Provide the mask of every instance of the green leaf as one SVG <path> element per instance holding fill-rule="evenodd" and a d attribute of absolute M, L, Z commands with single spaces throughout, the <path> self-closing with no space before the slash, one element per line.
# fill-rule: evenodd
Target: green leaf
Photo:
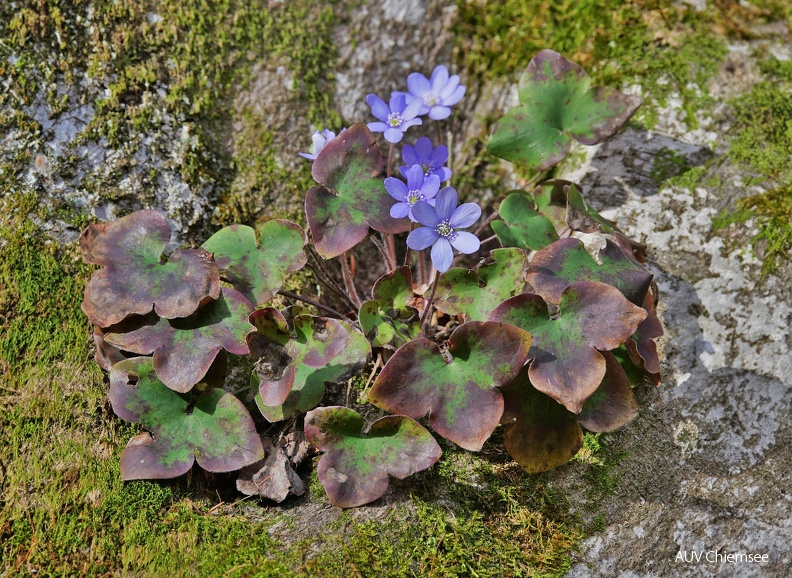
<path fill-rule="evenodd" d="M 522 250 L 514 248 L 493 249 L 488 260 L 479 266 L 476 271 L 459 268 L 452 268 L 440 276 L 436 292 L 435 303 L 438 309 L 448 314 L 457 315 L 465 314 L 471 320 L 484 320 L 490 312 L 502 302 L 524 288 L 527 263 L 527 256 Z"/>
<path fill-rule="evenodd" d="M 583 434 L 575 416 L 564 407 L 551 398 L 535 389 L 528 378 L 527 371 L 523 370 L 514 381 L 502 388 L 505 406 L 502 423 L 514 422 L 504 435 L 504 446 L 512 457 L 529 473 L 540 473 L 564 464 L 577 454 L 583 443 Z"/>
<path fill-rule="evenodd" d="M 546 302 L 539 295 L 523 294 L 512 298 L 499 305 L 489 316 L 490 320 L 510 324 L 530 333 L 534 337 L 529 357 L 530 361 L 529 378 L 535 388 L 556 400 L 574 413 L 580 412 L 586 399 L 596 391 L 605 374 L 606 362 L 600 351 L 615 349 L 627 340 L 646 316 L 646 312 L 627 301 L 617 289 L 603 283 L 579 281 L 572 284 L 562 292 L 558 316 L 551 319 Z"/>
<path fill-rule="evenodd" d="M 206 305 L 190 317 L 176 320 L 158 319 L 150 315 L 133 324 L 130 330 L 125 324 L 109 328 L 105 336 L 108 343 L 123 350 L 146 355 L 153 353 L 153 363 L 158 378 L 171 389 L 180 392 L 187 392 L 204 377 L 220 351 L 224 350 L 239 355 L 249 355 L 249 349 L 246 343 L 246 336 L 253 328 L 247 319 L 254 307 L 241 294 L 231 288 L 223 288 L 220 297 Z"/>
<path fill-rule="evenodd" d="M 614 223 L 604 218 L 596 211 L 588 206 L 578 188 L 574 184 L 570 183 L 565 186 L 567 196 L 567 208 L 566 221 L 571 230 L 592 234 L 593 233 L 613 234 L 617 232 L 621 232 Z"/>
<path fill-rule="evenodd" d="M 336 406 L 316 409 L 308 413 L 305 420 L 305 433 L 309 441 L 319 450 L 325 452 L 317 467 L 317 475 L 325 489 L 331 504 L 343 508 L 356 507 L 376 500 L 388 491 L 389 476 L 403 479 L 436 463 L 441 454 L 441 449 L 430 433 L 415 421 L 405 416 L 388 416 L 375 421 L 366 431 L 364 419 L 351 409 Z"/>
<path fill-rule="evenodd" d="M 383 161 L 374 137 L 365 124 L 361 122 L 355 124 L 327 144 L 313 163 L 313 177 L 319 184 L 308 191 L 305 203 L 307 219 L 317 251 L 326 259 L 340 255 L 355 246 L 368 235 L 370 227 L 383 233 L 399 233 L 407 231 L 410 226 L 408 219 L 395 219 L 390 216 L 390 207 L 395 203 L 385 190 L 381 173 Z"/>
<path fill-rule="evenodd" d="M 581 67 L 551 50 L 541 50 L 529 64 L 520 81 L 519 98 L 520 104 L 512 109 L 496 124 L 488 146 L 489 152 L 504 159 L 533 169 L 544 170 L 560 162 L 570 149 L 572 138 L 585 145 L 597 144 L 616 134 L 642 102 L 640 97 L 624 95 L 610 88 L 590 88 L 591 78 Z"/>
<path fill-rule="evenodd" d="M 361 327 L 369 340 L 374 347 L 380 347 L 393 342 L 397 348 L 418 336 L 420 329 L 417 310 L 407 305 L 414 298 L 410 267 L 400 267 L 383 276 L 376 282 L 372 291 L 374 299 L 364 302 L 361 306 L 358 317 Z"/>
<path fill-rule="evenodd" d="M 480 322 L 468 322 L 457 328 L 449 338 L 448 353 L 452 361 L 448 364 L 437 344 L 421 337 L 404 345 L 389 360 L 376 379 L 368 397 L 371 403 L 387 411 L 407 415 L 416 419 L 430 414 L 429 422 L 440 435 L 466 449 L 479 451 L 498 423 L 503 411 L 503 395 L 495 388 L 510 381 L 517 375 L 527 356 L 531 341 L 531 335 L 502 323 Z"/>
<path fill-rule="evenodd" d="M 306 240 L 303 230 L 295 223 L 284 220 L 272 220 L 263 224 L 259 230 L 260 246 L 256 240 L 256 232 L 250 227 L 243 225 L 232 225 L 217 232 L 202 245 L 205 250 L 214 254 L 215 261 L 226 279 L 239 291 L 254 304 L 261 305 L 273 297 L 282 286 L 285 276 L 303 267 L 307 261 L 303 250 Z"/>
<path fill-rule="evenodd" d="M 172 319 L 185 317 L 195 312 L 201 303 L 208 299 L 217 299 L 220 292 L 220 279 L 219 270 L 211 255 L 203 249 L 194 250 L 180 249 L 175 251 L 165 263 L 161 263 L 162 255 L 171 237 L 171 230 L 165 217 L 153 210 L 137 211 L 113 222 L 88 225 L 80 239 L 80 248 L 85 262 L 102 266 L 92 276 L 86 288 L 82 309 L 94 325 L 108 327 L 132 315 L 145 315 L 153 311 L 160 317 Z"/>
<path fill-rule="evenodd" d="M 546 216 L 538 212 L 539 209 L 533 197 L 523 191 L 515 191 L 508 195 L 500 205 L 499 213 L 503 221 L 494 221 L 490 224 L 504 247 L 516 247 L 522 249 L 538 250 L 558 239 L 554 225 Z"/>
<path fill-rule="evenodd" d="M 264 458 L 264 450 L 250 415 L 239 400 L 220 389 L 210 389 L 197 396 L 175 392 L 157 379 L 152 358 L 137 356 L 113 365 L 110 374 L 110 401 L 115 413 L 124 420 L 139 423 L 150 431 L 132 439 L 122 453 L 120 466 L 123 480 L 172 478 L 185 474 L 196 460 L 203 469 L 212 472 L 227 472 L 239 469 Z"/>

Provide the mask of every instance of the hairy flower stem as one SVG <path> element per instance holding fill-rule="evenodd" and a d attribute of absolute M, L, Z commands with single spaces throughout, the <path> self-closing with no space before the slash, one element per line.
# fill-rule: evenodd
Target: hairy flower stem
<path fill-rule="evenodd" d="M 404 266 L 409 266 L 411 261 L 412 251 L 412 249 L 408 246 L 406 251 L 404 263 Z M 411 225 L 410 232 L 412 232 L 416 227 L 416 223 L 412 223 Z"/>
<path fill-rule="evenodd" d="M 340 319 L 346 319 L 346 316 L 332 308 L 310 299 L 288 291 L 281 290 L 277 293 L 285 297 L 306 303 L 326 312 L 336 316 Z"/>
<path fill-rule="evenodd" d="M 391 142 L 389 149 L 386 176 L 390 177 L 392 173 L 392 168 L 394 152 L 395 145 Z"/>
<path fill-rule="evenodd" d="M 348 295 L 358 310 L 362 302 L 355 287 L 353 277 L 347 258 L 347 254 L 343 253 L 340 257 L 343 279 Z"/>
<path fill-rule="evenodd" d="M 440 125 L 440 121 L 436 122 L 435 121 L 436 137 L 436 142 L 435 146 L 438 146 L 443 144 L 443 138 L 442 129 Z"/>
<path fill-rule="evenodd" d="M 431 290 L 430 296 L 425 308 L 424 312 L 421 318 L 420 323 L 421 330 L 424 336 L 427 336 L 427 331 L 424 325 L 426 321 L 430 318 L 430 312 L 433 306 L 433 302 L 438 284 L 440 274 L 437 272 L 434 279 Z"/>

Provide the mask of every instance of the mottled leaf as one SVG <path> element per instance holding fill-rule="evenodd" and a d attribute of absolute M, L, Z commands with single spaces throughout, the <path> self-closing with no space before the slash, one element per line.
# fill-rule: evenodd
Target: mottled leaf
<path fill-rule="evenodd" d="M 185 317 L 193 313 L 205 301 L 218 298 L 220 291 L 219 270 L 211 254 L 202 249 L 194 250 L 180 249 L 175 251 L 164 264 L 160 261 L 171 236 L 171 231 L 166 218 L 154 210 L 142 210 L 112 222 L 88 225 L 80 239 L 80 248 L 85 262 L 103 267 L 94 272 L 85 290 L 82 308 L 92 323 L 101 327 L 108 327 L 131 315 L 145 315 L 153 310 L 161 317 L 170 319 Z"/>
<path fill-rule="evenodd" d="M 318 477 L 325 489 L 331 504 L 343 508 L 356 507 L 373 501 L 386 494 L 390 476 L 403 479 L 436 463 L 441 454 L 441 449 L 430 433 L 415 421 L 405 416 L 387 416 L 375 421 L 366 431 L 364 419 L 351 409 L 336 406 L 316 409 L 308 413 L 305 419 L 305 433 L 309 440 L 317 449 L 327 453 L 320 459 L 317 469 Z"/>
<path fill-rule="evenodd" d="M 380 347 L 393 342 L 394 347 L 398 347 L 418 336 L 420 329 L 417 310 L 407 305 L 414 298 L 410 268 L 405 266 L 397 268 L 383 276 L 375 283 L 372 292 L 374 299 L 364 302 L 361 306 L 358 316 L 361 327 L 369 340 L 374 347 Z"/>
<path fill-rule="evenodd" d="M 493 221 L 491 225 L 503 247 L 516 247 L 522 249 L 538 250 L 558 239 L 554 225 L 545 215 L 541 214 L 534 198 L 529 194 L 522 191 L 516 191 L 509 194 L 501 204 L 499 208 L 499 213 L 503 221 Z"/>
<path fill-rule="evenodd" d="M 531 383 L 540 391 L 557 400 L 575 414 L 580 412 L 586 399 L 597 389 L 605 374 L 606 362 L 599 350 L 614 349 L 626 341 L 646 316 L 646 312 L 627 301 L 617 289 L 603 283 L 579 281 L 572 284 L 562 292 L 559 306 L 560 312 L 556 318 L 551 318 L 545 301 L 536 294 L 521 294 L 502 303 L 489 316 L 490 320 L 510 324 L 528 332 L 534 337 L 529 357 L 531 361 L 529 375 Z"/>
<path fill-rule="evenodd" d="M 528 379 L 527 370 L 522 370 L 519 377 L 502 389 L 505 406 L 502 423 L 514 422 L 504 435 L 504 446 L 512 457 L 529 473 L 540 473 L 566 463 L 577 454 L 583 443 L 583 435 L 575 415 L 554 400 L 533 387 Z"/>
<path fill-rule="evenodd" d="M 224 228 L 214 234 L 201 247 L 214 254 L 215 261 L 226 279 L 251 302 L 256 305 L 261 305 L 273 297 L 282 286 L 285 276 L 303 267 L 307 261 L 303 250 L 306 240 L 303 230 L 295 223 L 285 220 L 272 220 L 265 223 L 258 229 L 259 244 L 256 239 L 256 232 L 253 228 L 243 225 L 232 225 Z"/>
<path fill-rule="evenodd" d="M 219 389 L 209 389 L 199 395 L 179 393 L 170 389 L 157 379 L 152 358 L 136 357 L 117 363 L 110 371 L 110 399 L 114 412 L 124 420 L 139 423 L 149 431 L 132 439 L 121 454 L 121 474 L 123 480 L 172 478 L 187 473 L 195 460 L 204 469 L 211 472 L 224 472 L 233 471 L 262 459 L 264 451 L 253 421 L 242 403 L 232 395 Z"/>
<path fill-rule="evenodd" d="M 527 256 L 522 250 L 514 248 L 493 249 L 488 260 L 479 266 L 476 271 L 460 268 L 452 268 L 440 276 L 436 292 L 435 305 L 442 312 L 454 315 L 467 315 L 470 320 L 484 320 L 491 311 L 499 304 L 521 290 L 525 283 Z"/>
<path fill-rule="evenodd" d="M 263 416 L 270 422 L 277 422 L 311 410 L 321 402 L 325 392 L 325 384 L 340 382 L 363 366 L 368 360 L 371 350 L 369 343 L 359 331 L 344 323 L 349 340 L 343 350 L 331 359 L 322 367 L 311 367 L 303 363 L 292 362 L 285 373 L 291 380 L 291 387 L 284 401 L 278 404 L 266 405 L 260 393 L 255 396 L 256 403 Z M 260 390 L 264 387 L 259 380 L 259 372 L 254 372 L 251 381 L 252 388 Z"/>
<path fill-rule="evenodd" d="M 361 122 L 355 124 L 327 144 L 313 163 L 313 177 L 319 185 L 308 190 L 305 203 L 306 214 L 316 248 L 320 255 L 327 259 L 340 255 L 355 246 L 367 236 L 370 228 L 387 233 L 398 233 L 407 231 L 410 227 L 408 219 L 395 219 L 390 216 L 390 208 L 394 201 L 386 192 L 381 174 L 383 161 L 374 137 L 365 124 Z"/>
<path fill-rule="evenodd" d="M 414 340 L 401 347 L 386 364 L 374 383 L 368 397 L 371 403 L 390 412 L 407 415 L 417 419 L 429 413 L 431 426 L 441 435 L 468 450 L 479 451 L 498 423 L 503 411 L 503 395 L 495 388 L 512 380 L 525 362 L 531 342 L 530 335 L 513 327 L 499 323 L 483 322 L 468 322 L 459 327 L 450 335 L 448 353 L 452 360 L 448 364 L 437 344 L 424 338 Z"/>
<path fill-rule="evenodd" d="M 558 303 L 565 288 L 575 281 L 599 281 L 615 287 L 633 304 L 642 306 L 654 276 L 624 254 L 609 238 L 605 248 L 600 251 L 598 256 L 602 264 L 598 264 L 578 239 L 569 238 L 558 241 L 536 253 L 530 265 L 527 276 L 528 281 L 537 293 L 550 303 Z"/>
<path fill-rule="evenodd" d="M 573 139 L 585 145 L 597 144 L 616 134 L 642 102 L 640 97 L 622 94 L 611 88 L 591 88 L 591 78 L 581 67 L 551 50 L 541 50 L 529 64 L 520 81 L 519 96 L 520 104 L 513 108 L 496 124 L 488 146 L 489 152 L 507 160 L 530 168 L 544 170 L 560 162 L 569 150 Z"/>
<path fill-rule="evenodd" d="M 564 187 L 567 194 L 567 208 L 566 221 L 571 230 L 586 233 L 603 233 L 612 234 L 616 232 L 620 232 L 614 223 L 604 218 L 596 211 L 588 206 L 578 188 L 574 184 L 570 183 Z"/>
<path fill-rule="evenodd" d="M 245 340 L 246 334 L 253 329 L 247 319 L 254 307 L 238 292 L 229 288 L 223 288 L 220 297 L 189 317 L 177 320 L 157 319 L 152 316 L 145 318 L 137 327 L 127 331 L 114 332 L 112 327 L 105 336 L 107 342 L 124 350 L 140 354 L 153 354 L 154 367 L 158 378 L 171 389 L 180 392 L 187 392 L 204 377 L 221 349 L 240 355 L 248 355 L 249 349 Z"/>
<path fill-rule="evenodd" d="M 578 417 L 579 423 L 588 430 L 594 432 L 607 432 L 612 431 L 626 424 L 638 415 L 638 404 L 633 392 L 627 375 L 615 356 L 607 351 L 601 352 L 606 362 L 606 370 L 604 378 L 597 389 L 586 401 Z"/>

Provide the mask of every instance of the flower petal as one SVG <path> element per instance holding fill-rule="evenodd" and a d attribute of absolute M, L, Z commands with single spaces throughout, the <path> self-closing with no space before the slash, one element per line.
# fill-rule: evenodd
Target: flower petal
<path fill-rule="evenodd" d="M 381 98 L 374 94 L 369 94 L 366 98 L 366 102 L 371 108 L 372 114 L 381 121 L 387 121 L 387 118 L 390 112 L 387 105 Z"/>
<path fill-rule="evenodd" d="M 441 237 L 433 245 L 430 256 L 433 263 L 438 272 L 443 273 L 449 269 L 453 260 L 453 252 L 450 242 L 445 238 Z"/>
<path fill-rule="evenodd" d="M 431 89 L 429 80 L 422 74 L 417 72 L 414 72 L 408 75 L 407 80 L 408 89 L 411 94 L 417 97 L 420 97 Z"/>
<path fill-rule="evenodd" d="M 310 160 L 314 160 L 316 159 L 316 155 L 308 153 L 299 152 L 298 154 L 303 157 Z"/>
<path fill-rule="evenodd" d="M 404 120 L 408 121 L 415 118 L 420 113 L 422 108 L 424 107 L 424 103 L 422 99 L 415 99 L 409 104 L 405 107 L 401 113 Z"/>
<path fill-rule="evenodd" d="M 405 144 L 401 151 L 401 157 L 403 161 L 408 168 L 413 165 L 419 163 L 419 159 L 417 155 L 416 148 L 409 144 Z"/>
<path fill-rule="evenodd" d="M 408 247 L 416 251 L 425 249 L 433 244 L 439 239 L 439 235 L 433 228 L 425 227 L 420 227 L 420 228 L 413 230 L 409 235 L 406 241 Z"/>
<path fill-rule="evenodd" d="M 385 140 L 391 143 L 395 144 L 401 141 L 403 137 L 403 133 L 400 129 L 392 128 L 387 128 L 384 132 L 384 136 Z"/>
<path fill-rule="evenodd" d="M 402 117 L 406 104 L 406 94 L 402 92 L 394 92 L 391 96 L 389 104 L 390 106 L 390 112 L 396 112 L 402 114 Z"/>
<path fill-rule="evenodd" d="M 418 118 L 412 118 L 414 119 L 404 121 L 402 124 L 401 129 L 404 131 L 412 126 L 419 125 L 423 124 L 422 123 L 422 119 Z"/>
<path fill-rule="evenodd" d="M 428 137 L 424 137 L 419 138 L 416 142 L 415 147 L 415 151 L 417 155 L 420 160 L 415 162 L 427 160 L 432 156 L 433 150 L 433 146 L 431 141 Z"/>
<path fill-rule="evenodd" d="M 433 106 L 429 111 L 429 117 L 434 120 L 442 120 L 448 118 L 451 114 L 451 109 L 446 106 Z"/>
<path fill-rule="evenodd" d="M 456 229 L 461 229 L 469 227 L 475 223 L 481 217 L 481 209 L 477 203 L 464 203 L 456 209 L 450 219 L 449 224 Z"/>
<path fill-rule="evenodd" d="M 409 173 L 410 166 L 399 166 L 399 171 L 402 176 L 402 177 L 406 179 Z"/>
<path fill-rule="evenodd" d="M 375 132 L 383 132 L 390 127 L 384 122 L 372 122 L 367 124 L 370 131 Z"/>
<path fill-rule="evenodd" d="M 424 226 L 433 228 L 437 226 L 440 222 L 434 206 L 425 201 L 418 201 L 413 205 L 412 212 L 413 216 Z"/>
<path fill-rule="evenodd" d="M 424 182 L 424 174 L 421 165 L 415 164 L 409 169 L 407 183 L 407 190 L 420 190 Z"/>
<path fill-rule="evenodd" d="M 446 181 L 450 179 L 452 175 L 452 171 L 446 167 L 442 167 L 435 170 L 434 173 L 439 176 L 441 183 Z"/>
<path fill-rule="evenodd" d="M 430 174 L 429 176 L 425 178 L 420 189 L 422 193 L 426 199 L 433 198 L 437 195 L 440 187 L 440 180 L 438 176 L 434 174 Z M 420 165 L 415 165 L 419 166 L 420 169 Z"/>
<path fill-rule="evenodd" d="M 465 86 L 459 86 L 450 96 L 442 100 L 443 104 L 447 106 L 451 106 L 456 104 L 462 99 L 465 94 Z"/>
<path fill-rule="evenodd" d="M 448 80 L 449 76 L 448 69 L 443 65 L 439 65 L 435 67 L 432 73 L 430 80 L 431 89 L 437 93 L 439 93 L 445 85 Z"/>
<path fill-rule="evenodd" d="M 408 203 L 404 202 L 399 202 L 391 206 L 390 212 L 390 216 L 397 219 L 407 217 L 410 213 L 411 208 Z"/>
<path fill-rule="evenodd" d="M 428 157 L 431 162 L 437 167 L 442 166 L 448 160 L 449 154 L 449 149 L 444 145 L 440 145 L 435 148 Z M 426 156 L 421 158 L 427 158 Z"/>
<path fill-rule="evenodd" d="M 458 196 L 456 190 L 451 187 L 445 187 L 436 195 L 436 213 L 439 221 L 448 220 L 451 218 L 458 204 Z"/>
<path fill-rule="evenodd" d="M 398 201 L 405 201 L 408 189 L 404 182 L 397 178 L 391 177 L 385 178 L 384 185 L 386 190 L 391 197 Z"/>
<path fill-rule="evenodd" d="M 466 254 L 470 254 L 479 250 L 480 246 L 480 241 L 474 234 L 464 231 L 456 232 L 455 237 L 450 242 L 453 247 L 460 252 Z"/>
<path fill-rule="evenodd" d="M 438 96 L 442 99 L 448 98 L 456 89 L 460 83 L 460 79 L 459 75 L 452 75 L 448 80 L 439 92 Z"/>

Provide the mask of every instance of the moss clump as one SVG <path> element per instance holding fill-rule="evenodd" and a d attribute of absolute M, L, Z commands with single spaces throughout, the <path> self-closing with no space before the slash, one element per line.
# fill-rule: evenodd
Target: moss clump
<path fill-rule="evenodd" d="M 767 193 L 738 200 L 736 211 L 728 216 L 724 216 L 715 224 L 726 226 L 731 222 L 744 222 L 754 216 L 759 231 L 752 241 L 754 247 L 761 247 L 764 259 L 762 267 L 762 277 L 776 272 L 780 259 L 787 258 L 792 246 L 792 69 L 785 63 L 770 59 L 762 63 L 761 68 L 769 75 L 768 79 L 754 86 L 750 92 L 732 101 L 736 119 L 730 153 L 731 158 L 758 174 L 756 180 L 769 188 Z"/>

